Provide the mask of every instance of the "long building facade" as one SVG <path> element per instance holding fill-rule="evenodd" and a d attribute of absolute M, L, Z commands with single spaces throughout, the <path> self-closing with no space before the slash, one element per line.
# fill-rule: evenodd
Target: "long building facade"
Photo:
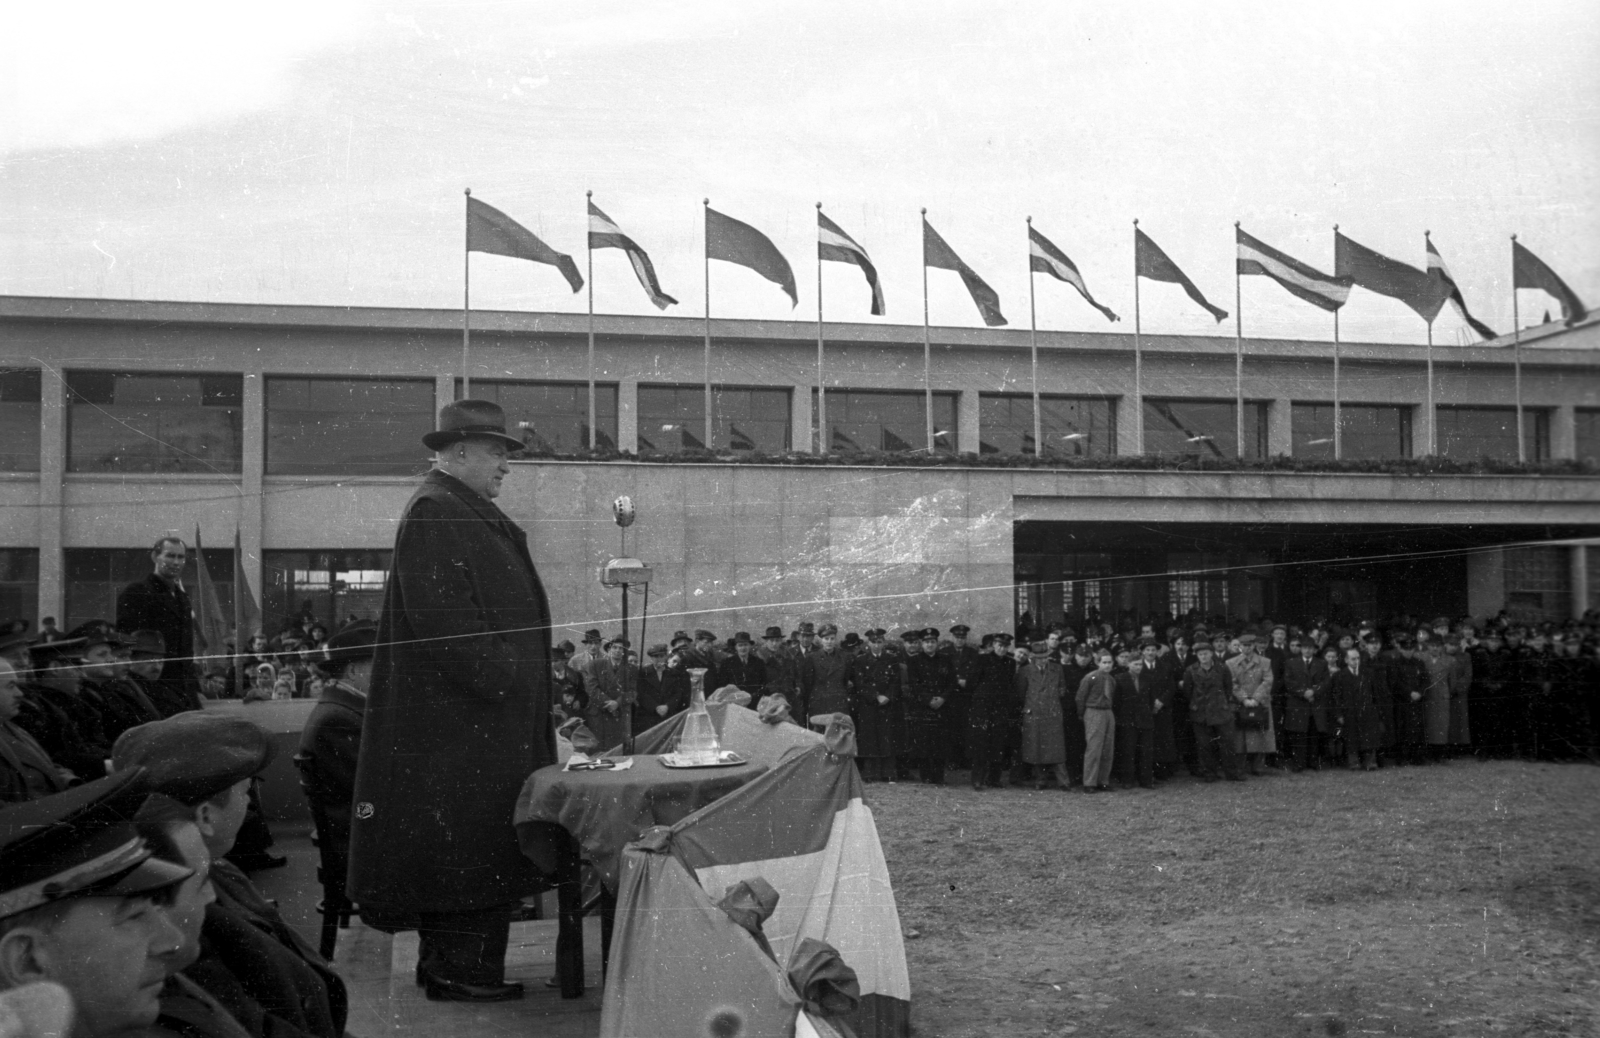
<path fill-rule="evenodd" d="M 715 320 L 708 347 L 699 319 L 598 316 L 592 348 L 584 316 L 475 311 L 470 355 L 463 354 L 459 311 L 0 297 L 0 616 L 55 617 L 62 628 L 111 613 L 117 588 L 149 571 L 148 546 L 167 531 L 200 541 L 225 614 L 239 572 L 261 602 L 266 626 L 309 614 L 328 624 L 377 613 L 398 513 L 430 461 L 420 441 L 441 405 L 465 392 L 500 401 L 535 453 L 515 465 L 500 504 L 528 529 L 563 638 L 616 623 L 619 595 L 596 578 L 608 557 L 637 556 L 655 570 L 647 596 L 633 592 L 634 633 L 646 608 L 649 639 L 698 626 L 723 634 L 828 617 L 846 626 L 1011 628 L 1017 620 L 1199 613 L 1234 618 L 1512 613 L 1528 620 L 1564 619 L 1600 603 L 1600 478 L 1562 461 L 1600 458 L 1600 323 L 1539 335 L 1536 348 L 1516 349 L 1244 339 L 1242 421 L 1236 400 L 1234 339 L 1144 335 L 1137 384 L 1131 335 L 1039 332 L 1037 443 L 1029 333 L 1006 329 L 934 328 L 925 383 L 922 328 L 829 324 L 820 352 L 814 323 Z M 1472 472 L 1428 473 L 1411 458 L 1485 462 Z M 612 521 L 611 503 L 627 494 L 639 518 L 625 533 Z M 1336 462 L 1334 424 L 1336 362 L 1340 419 Z"/>

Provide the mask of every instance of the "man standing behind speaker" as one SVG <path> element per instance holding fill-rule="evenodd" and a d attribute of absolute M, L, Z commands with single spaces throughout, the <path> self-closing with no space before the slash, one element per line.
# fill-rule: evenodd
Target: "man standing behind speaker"
<path fill-rule="evenodd" d="M 490 1002 L 522 998 L 522 986 L 503 979 L 509 925 L 519 899 L 537 890 L 538 874 L 519 848 L 511 820 L 519 790 L 531 771 L 556 762 L 551 712 L 550 617 L 547 599 L 522 530 L 493 503 L 521 441 L 507 434 L 503 409 L 490 401 L 462 400 L 440 409 L 439 428 L 422 439 L 438 460 L 401 515 L 380 620 L 356 778 L 349 893 L 367 923 L 389 931 L 417 929 L 422 940 L 417 976 L 432 1000 Z"/>

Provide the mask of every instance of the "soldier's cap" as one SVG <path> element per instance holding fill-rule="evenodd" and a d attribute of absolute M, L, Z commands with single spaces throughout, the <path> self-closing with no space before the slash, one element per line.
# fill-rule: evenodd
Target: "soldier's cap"
<path fill-rule="evenodd" d="M 669 651 L 668 646 L 663 643 L 657 643 L 650 646 L 647 651 L 647 655 L 653 658 L 665 657 Z"/>
<path fill-rule="evenodd" d="M 992 637 L 996 640 L 1008 645 L 1014 642 L 1014 636 L 1008 633 L 1001 632 L 996 634 Z"/>
<path fill-rule="evenodd" d="M 782 629 L 777 626 L 768 626 L 765 630 L 763 636 L 764 640 L 776 639 L 781 640 L 784 636 Z"/>
<path fill-rule="evenodd" d="M 136 769 L 112 775 L 48 797 L 6 807 L 0 814 L 0 902 L 0 918 L 7 918 L 53 902 L 82 897 L 121 897 L 155 891 L 172 886 L 192 874 L 192 869 L 156 858 L 136 832 L 132 819 L 149 792 L 145 774 Z"/>
<path fill-rule="evenodd" d="M 602 641 L 601 632 L 597 629 L 589 629 L 584 632 L 582 641 L 585 645 L 594 643 L 598 643 Z"/>
<path fill-rule="evenodd" d="M 917 628 L 908 628 L 901 632 L 900 636 L 901 640 L 906 642 L 915 641 L 920 641 L 923 634 L 923 629 Z"/>
<path fill-rule="evenodd" d="M 1196 654 L 1201 652 L 1214 653 L 1214 649 L 1212 645 L 1209 641 L 1197 641 L 1194 647 Z"/>
<path fill-rule="evenodd" d="M 81 638 L 65 638 L 52 641 L 34 641 L 31 645 L 31 656 L 34 663 L 41 667 L 57 660 L 68 660 L 75 664 L 81 656 L 86 645 L 86 640 Z"/>
<path fill-rule="evenodd" d="M 166 644 L 164 636 L 159 630 L 143 629 L 132 633 L 130 638 L 131 654 L 134 658 L 145 657 L 163 658 L 166 654 Z"/>
<path fill-rule="evenodd" d="M 697 641 L 715 642 L 717 638 L 713 632 L 705 629 L 695 629 L 693 638 Z"/>
<path fill-rule="evenodd" d="M 938 641 L 940 634 L 938 628 L 934 627 L 930 627 L 923 629 L 920 633 L 920 638 L 924 641 Z"/>
<path fill-rule="evenodd" d="M 735 645 L 740 644 L 754 644 L 753 640 L 749 632 L 743 631 L 739 631 L 733 636 L 732 641 Z"/>
<path fill-rule="evenodd" d="M 18 648 L 28 646 L 30 640 L 28 634 L 29 621 L 22 619 L 13 619 L 0 624 L 0 653 L 11 651 Z"/>
<path fill-rule="evenodd" d="M 369 660 L 374 656 L 377 637 L 377 625 L 369 620 L 362 620 L 345 627 L 329 639 L 324 651 L 325 659 L 330 662 Z"/>
<path fill-rule="evenodd" d="M 869 641 L 879 641 L 884 640 L 886 632 L 882 629 L 872 628 L 865 631 L 865 638 Z"/>
<path fill-rule="evenodd" d="M 108 645 L 119 648 L 125 641 L 113 624 L 105 620 L 89 620 L 67 633 L 67 640 L 82 639 L 84 651 L 101 645 Z"/>
<path fill-rule="evenodd" d="M 962 624 L 957 624 L 949 627 L 949 633 L 954 636 L 959 637 L 963 637 L 967 635 L 971 629 L 968 625 Z"/>
<path fill-rule="evenodd" d="M 115 772 L 136 768 L 146 769 L 149 788 L 187 804 L 195 804 L 214 796 L 240 781 L 261 774 L 274 758 L 274 746 L 264 729 L 249 720 L 201 711 L 191 711 L 131 728 L 118 737 L 111 752 Z"/>
<path fill-rule="evenodd" d="M 818 633 L 816 626 L 811 621 L 804 621 L 799 624 L 798 629 L 799 633 L 804 634 L 814 634 Z"/>
<path fill-rule="evenodd" d="M 817 636 L 822 637 L 836 636 L 839 634 L 837 624 L 831 623 L 824 623 L 817 628 L 815 632 Z M 803 631 L 805 625 L 801 625 Z"/>
<path fill-rule="evenodd" d="M 1280 630 L 1287 632 L 1288 629 L 1286 624 L 1282 623 L 1276 623 L 1269 629 L 1274 632 Z"/>

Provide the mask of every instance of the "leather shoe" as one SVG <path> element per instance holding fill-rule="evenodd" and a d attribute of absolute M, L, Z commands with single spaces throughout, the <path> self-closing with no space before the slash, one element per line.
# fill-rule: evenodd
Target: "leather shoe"
<path fill-rule="evenodd" d="M 479 1003 L 490 1003 L 520 1000 L 525 996 L 522 983 L 508 982 L 491 985 L 481 985 L 443 979 L 425 972 L 423 976 L 425 993 L 428 1000 Z"/>

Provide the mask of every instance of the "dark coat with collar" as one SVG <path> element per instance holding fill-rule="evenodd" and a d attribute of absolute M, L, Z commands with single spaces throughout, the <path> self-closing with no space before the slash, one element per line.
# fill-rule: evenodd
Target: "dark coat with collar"
<path fill-rule="evenodd" d="M 768 680 L 767 664 L 752 650 L 747 660 L 741 660 L 736 653 L 722 660 L 719 664 L 715 674 L 715 684 L 707 682 L 708 693 L 731 683 L 752 696 L 751 709 L 765 693 Z"/>
<path fill-rule="evenodd" d="M 380 616 L 357 770 L 349 892 L 367 922 L 387 928 L 416 928 L 416 912 L 449 912 L 507 904 L 537 889 L 540 877 L 521 851 L 511 822 L 520 789 L 531 772 L 556 762 L 552 719 L 549 605 L 522 530 L 488 499 L 441 471 L 427 474 L 401 517 Z"/>
<path fill-rule="evenodd" d="M 891 757 L 898 753 L 902 727 L 901 680 L 899 658 L 885 651 L 875 656 L 868 651 L 853 658 L 848 668 L 851 714 L 856 724 L 858 756 L 862 758 Z M 878 696 L 884 696 L 889 702 L 882 704 L 878 703 Z"/>
<path fill-rule="evenodd" d="M 683 666 L 665 668 L 658 674 L 654 664 L 640 669 L 638 695 L 634 708 L 635 713 L 634 730 L 636 735 L 688 708 L 692 688 L 690 678 Z M 668 708 L 664 717 L 657 711 L 660 705 Z"/>
<path fill-rule="evenodd" d="M 190 597 L 184 589 L 151 573 L 141 580 L 128 585 L 119 593 L 116 605 L 116 625 L 119 630 L 130 634 L 140 630 L 156 630 L 164 637 L 166 658 L 160 678 L 176 683 L 183 691 L 198 694 L 200 690 L 198 671 L 193 660 L 195 653 L 195 619 Z"/>
<path fill-rule="evenodd" d="M 1326 733 L 1330 731 L 1328 707 L 1331 699 L 1333 675 L 1329 673 L 1326 661 L 1314 656 L 1309 661 L 1297 654 L 1286 662 L 1284 671 L 1285 697 L 1284 726 L 1286 731 L 1303 733 L 1309 731 Z M 1310 702 L 1304 697 L 1307 691 L 1314 693 Z"/>

